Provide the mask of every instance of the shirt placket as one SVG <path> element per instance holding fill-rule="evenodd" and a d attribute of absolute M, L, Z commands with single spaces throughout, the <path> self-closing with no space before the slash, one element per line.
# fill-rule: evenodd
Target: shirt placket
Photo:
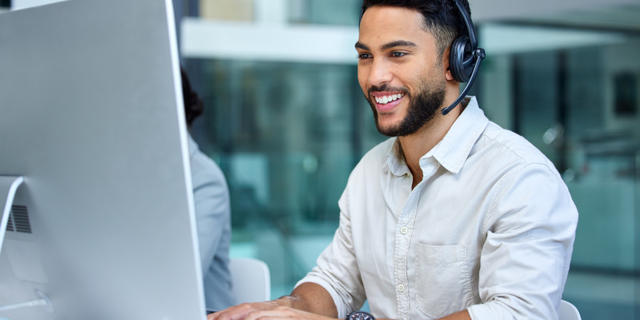
<path fill-rule="evenodd" d="M 411 192 L 396 225 L 394 259 L 394 279 L 396 298 L 398 316 L 402 319 L 409 319 L 410 310 L 410 306 L 409 283 L 407 265 L 411 240 L 414 230 L 414 224 L 417 213 L 418 205 L 424 184 L 421 181 Z M 436 166 L 428 159 L 421 159 L 421 165 L 423 172 L 423 182 L 436 171 Z M 403 178 L 407 179 L 409 184 L 412 181 L 411 176 L 407 174 Z"/>

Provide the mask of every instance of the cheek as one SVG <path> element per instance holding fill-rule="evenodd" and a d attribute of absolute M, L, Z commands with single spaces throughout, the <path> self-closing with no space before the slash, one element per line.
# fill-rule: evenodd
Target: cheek
<path fill-rule="evenodd" d="M 430 87 L 438 84 L 443 81 L 444 75 L 442 74 L 437 74 L 438 70 L 423 70 L 419 72 L 414 71 L 414 75 L 411 79 L 407 79 L 407 83 L 409 87 L 410 92 L 414 95 L 421 92 L 426 89 Z"/>
<path fill-rule="evenodd" d="M 367 78 L 359 68 L 358 70 L 358 82 L 360 86 L 362 91 L 366 94 L 367 90 L 367 85 L 366 80 Z"/>

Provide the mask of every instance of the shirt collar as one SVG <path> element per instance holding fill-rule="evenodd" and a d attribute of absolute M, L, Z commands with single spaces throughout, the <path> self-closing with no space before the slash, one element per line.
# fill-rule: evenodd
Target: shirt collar
<path fill-rule="evenodd" d="M 401 148 L 398 138 L 394 138 L 394 142 L 392 143 L 391 148 L 388 155 L 386 163 L 386 169 L 390 171 L 393 175 L 398 176 L 402 176 L 409 173 L 410 171 L 407 166 Z"/>
<path fill-rule="evenodd" d="M 457 174 L 463 166 L 477 140 L 484 131 L 489 121 L 480 108 L 475 97 L 469 97 L 468 102 L 466 107 L 442 140 L 433 149 L 433 156 L 444 168 L 453 173 Z"/>
<path fill-rule="evenodd" d="M 427 158 L 432 157 L 443 167 L 450 172 L 456 174 L 460 171 L 469 155 L 475 143 L 485 129 L 489 121 L 480 108 L 475 97 L 467 97 L 468 104 L 441 141 L 425 155 L 421 157 L 421 164 Z M 386 166 L 391 173 L 397 176 L 401 176 L 409 172 L 402 153 L 399 141 L 396 139 L 392 145 L 387 161 Z"/>

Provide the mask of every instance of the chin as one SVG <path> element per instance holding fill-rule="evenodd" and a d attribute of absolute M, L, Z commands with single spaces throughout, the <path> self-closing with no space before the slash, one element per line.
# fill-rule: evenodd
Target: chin
<path fill-rule="evenodd" d="M 403 119 L 402 117 L 398 117 L 397 115 L 385 115 L 387 116 L 378 115 L 377 124 L 378 127 L 385 130 L 398 128 L 397 127 L 402 123 Z"/>
<path fill-rule="evenodd" d="M 392 134 L 393 132 L 397 131 L 398 127 L 398 125 L 396 124 L 383 124 L 377 123 L 377 128 L 378 132 L 384 135 L 391 137 L 396 136 Z"/>

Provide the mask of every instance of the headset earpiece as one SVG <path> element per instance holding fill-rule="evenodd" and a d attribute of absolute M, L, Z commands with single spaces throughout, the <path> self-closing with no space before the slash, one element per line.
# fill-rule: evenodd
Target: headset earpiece
<path fill-rule="evenodd" d="M 467 82 L 470 77 L 473 65 L 473 51 L 468 36 L 464 35 L 459 37 L 454 40 L 451 46 L 450 52 L 449 67 L 452 75 L 457 82 Z"/>
<path fill-rule="evenodd" d="M 453 0 L 460 13 L 463 20 L 466 26 L 467 31 L 467 35 L 461 35 L 453 41 L 450 48 L 449 69 L 454 79 L 459 82 L 467 82 L 467 84 L 458 97 L 453 103 L 441 111 L 443 115 L 446 115 L 462 101 L 472 86 L 477 76 L 480 64 L 484 60 L 486 56 L 484 49 L 478 47 L 478 42 L 469 13 L 462 5 L 459 0 Z"/>

